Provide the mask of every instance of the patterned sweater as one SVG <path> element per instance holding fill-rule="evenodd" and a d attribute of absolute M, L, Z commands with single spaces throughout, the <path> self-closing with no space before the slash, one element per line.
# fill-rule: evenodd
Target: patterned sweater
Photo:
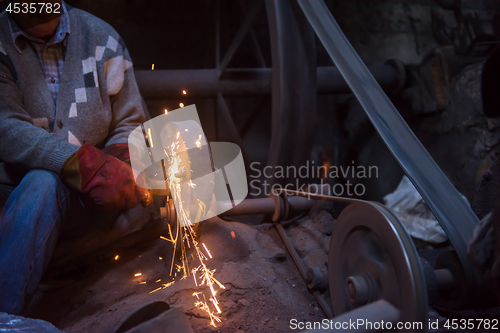
<path fill-rule="evenodd" d="M 68 38 L 63 72 L 56 104 L 54 102 L 46 82 L 37 54 L 28 41 L 20 46 L 22 53 L 17 50 L 12 41 L 6 12 L 0 14 L 0 184 L 17 185 L 25 174 L 32 169 L 44 169 L 58 173 L 68 157 L 76 151 L 83 142 L 87 142 L 99 148 L 116 143 L 126 143 L 130 132 L 146 120 L 139 91 L 135 80 L 131 59 L 122 39 L 111 26 L 91 14 L 65 5 L 69 12 L 71 34 Z M 49 126 L 53 121 L 55 125 L 51 131 Z"/>

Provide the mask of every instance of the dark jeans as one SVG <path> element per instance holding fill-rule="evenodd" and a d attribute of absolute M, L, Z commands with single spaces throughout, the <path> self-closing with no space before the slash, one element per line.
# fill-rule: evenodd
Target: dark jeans
<path fill-rule="evenodd" d="M 0 184 L 0 205 L 3 209 L 0 219 L 0 311 L 18 315 L 25 307 L 25 299 L 30 297 L 35 291 L 47 266 L 60 234 L 69 233 L 70 230 L 82 230 L 97 224 L 95 209 L 89 209 L 89 205 L 83 202 L 78 192 L 71 190 L 62 182 L 57 174 L 43 170 L 31 170 L 16 188 Z"/>

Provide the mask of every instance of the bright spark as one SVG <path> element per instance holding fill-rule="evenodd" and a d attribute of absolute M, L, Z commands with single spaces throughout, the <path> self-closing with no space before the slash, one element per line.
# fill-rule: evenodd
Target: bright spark
<path fill-rule="evenodd" d="M 167 114 L 168 113 L 168 109 L 164 109 L 164 113 Z"/>
<path fill-rule="evenodd" d="M 142 275 L 142 273 L 137 273 L 133 276 L 137 277 Z"/>
<path fill-rule="evenodd" d="M 205 311 L 209 315 L 211 323 L 213 326 L 222 320 L 215 314 L 220 314 L 221 310 L 216 295 L 217 295 L 216 286 L 222 289 L 226 289 L 218 280 L 214 278 L 215 269 L 211 270 L 206 266 L 205 261 L 207 258 L 201 249 L 191 222 L 187 215 L 182 203 L 181 197 L 181 182 L 180 175 L 187 174 L 181 157 L 177 154 L 176 149 L 179 148 L 179 141 L 172 143 L 168 150 L 167 154 L 169 161 L 169 167 L 167 171 L 168 176 L 168 180 L 174 200 L 180 204 L 177 210 L 178 217 L 177 230 L 181 229 L 182 224 L 181 244 L 182 248 L 181 265 L 176 265 L 176 270 L 183 273 L 183 279 L 189 276 L 190 270 L 196 287 L 206 286 L 210 292 L 211 296 L 208 301 L 203 293 L 203 300 L 196 294 L 197 299 L 195 306 Z M 187 261 L 185 245 L 193 248 L 195 257 L 199 260 L 199 264 L 196 268 L 189 270 Z M 170 241 L 174 243 L 174 257 L 176 252 L 177 237 L 174 242 L 172 232 L 170 231 L 171 236 Z M 204 243 L 202 243 L 203 248 L 211 259 L 212 255 Z M 171 275 L 175 256 L 172 260 Z M 195 184 L 190 181 L 190 185 L 194 188 Z M 188 128 L 184 130 L 188 133 Z M 176 134 L 178 140 L 179 133 Z M 199 140 L 201 142 L 201 134 Z M 162 239 L 170 240 L 162 237 Z"/>
<path fill-rule="evenodd" d="M 183 90 L 182 92 L 185 96 L 187 94 L 186 90 Z"/>
<path fill-rule="evenodd" d="M 182 109 L 184 107 L 184 103 L 179 103 L 179 105 Z"/>
<path fill-rule="evenodd" d="M 204 243 L 202 243 L 202 244 L 210 258 L 212 258 L 212 256 L 210 252 Z"/>
<path fill-rule="evenodd" d="M 162 289 L 162 287 L 160 287 L 150 292 L 150 294 Z"/>
<path fill-rule="evenodd" d="M 154 70 L 155 68 L 155 64 L 153 62 L 151 70 Z"/>
<path fill-rule="evenodd" d="M 231 231 L 231 235 L 234 240 L 236 238 L 235 233 L 234 231 Z"/>
<path fill-rule="evenodd" d="M 118 260 L 119 259 L 119 255 L 116 255 L 114 258 L 114 260 Z"/>

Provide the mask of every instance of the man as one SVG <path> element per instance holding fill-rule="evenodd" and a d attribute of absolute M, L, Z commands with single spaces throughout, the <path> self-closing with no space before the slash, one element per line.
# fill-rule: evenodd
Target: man
<path fill-rule="evenodd" d="M 129 54 L 121 38 L 112 27 L 90 14 L 73 8 L 59 0 L 51 0 L 52 8 L 61 7 L 59 12 L 40 9 L 37 1 L 19 0 L 5 0 L 8 9 L 21 8 L 17 11 L 0 13 L 0 206 L 3 210 L 0 219 L 0 312 L 19 314 L 36 289 L 60 235 L 77 225 L 87 228 L 99 227 L 122 212 L 140 204 L 147 205 L 152 202 L 148 191 L 137 186 L 130 167 L 112 155 L 126 159 L 128 154 L 127 141 L 130 131 L 145 121 L 145 114 L 135 79 Z"/>

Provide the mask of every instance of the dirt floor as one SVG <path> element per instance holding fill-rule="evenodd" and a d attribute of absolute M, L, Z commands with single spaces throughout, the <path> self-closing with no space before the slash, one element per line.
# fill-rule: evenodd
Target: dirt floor
<path fill-rule="evenodd" d="M 214 258 L 206 261 L 208 268 L 215 269 L 214 277 L 224 285 L 225 289 L 218 288 L 218 297 L 221 307 L 221 322 L 214 327 L 210 325 L 209 316 L 194 305 L 195 301 L 194 292 L 207 291 L 206 287 L 196 286 L 191 276 L 182 280 L 175 276 L 175 283 L 165 288 L 161 285 L 173 281 L 169 274 L 171 266 L 172 244 L 157 237 L 116 252 L 109 251 L 99 255 L 100 259 L 89 265 L 72 265 L 73 269 L 45 277 L 25 316 L 47 320 L 65 332 L 114 332 L 125 319 L 136 310 L 154 301 L 164 301 L 173 307 L 182 307 L 195 332 L 290 332 L 290 319 L 302 321 L 319 321 L 326 318 L 307 288 L 272 224 L 255 225 L 213 218 L 200 224 L 199 230 L 200 242 L 204 242 Z M 292 236 L 298 251 L 308 265 L 326 269 L 328 242 L 334 220 L 328 210 L 323 207 L 314 209 L 303 217 L 287 224 L 287 232 Z"/>

